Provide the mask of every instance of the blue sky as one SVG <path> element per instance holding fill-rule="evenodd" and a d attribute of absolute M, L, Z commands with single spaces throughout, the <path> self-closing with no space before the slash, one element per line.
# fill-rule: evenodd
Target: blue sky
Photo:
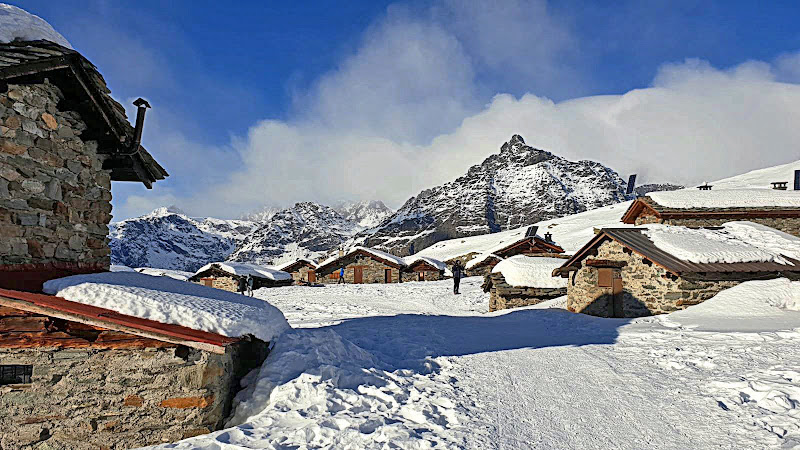
<path fill-rule="evenodd" d="M 533 0 L 412 2 L 351 1 L 339 2 L 72 1 L 26 0 L 12 3 L 45 19 L 101 70 L 117 99 L 125 102 L 142 95 L 154 105 L 146 123 L 144 143 L 173 176 L 152 191 L 118 182 L 114 187 L 115 218 L 120 219 L 173 202 L 192 213 L 230 217 L 265 204 L 283 206 L 300 200 L 382 199 L 395 208 L 422 188 L 448 181 L 496 150 L 513 133 L 521 133 L 528 143 L 567 157 L 596 159 L 623 173 L 638 171 L 646 181 L 694 182 L 800 158 L 790 141 L 799 137 L 775 124 L 800 112 L 791 106 L 800 80 L 800 7 L 795 2 L 673 1 L 590 2 Z M 674 146 L 684 149 L 673 166 L 657 163 Z M 778 149 L 763 158 L 753 158 L 753 141 Z M 749 103 L 767 108 L 756 120 L 740 113 L 752 109 Z M 747 138 L 726 139 L 746 126 Z M 706 164 L 692 164 L 699 152 L 707 154 Z M 708 111 L 696 118 L 681 111 Z"/>

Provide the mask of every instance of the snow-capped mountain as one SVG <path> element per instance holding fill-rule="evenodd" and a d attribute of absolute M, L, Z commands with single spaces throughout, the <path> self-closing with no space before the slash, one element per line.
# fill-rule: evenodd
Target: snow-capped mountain
<path fill-rule="evenodd" d="M 269 221 L 261 223 L 258 228 L 246 237 L 234 253 L 230 256 L 230 260 L 263 264 L 278 264 L 297 258 L 316 258 L 337 247 L 364 228 L 359 225 L 343 217 L 332 208 L 310 202 L 302 202 L 274 214 Z"/>
<path fill-rule="evenodd" d="M 175 207 L 161 207 L 146 215 L 110 224 L 110 241 L 112 264 L 134 267 L 148 267 L 188 271 L 192 272 L 211 261 L 221 261 L 226 259 L 257 226 L 254 222 L 238 220 L 226 220 L 210 218 L 191 218 Z"/>
<path fill-rule="evenodd" d="M 274 215 L 282 210 L 282 208 L 276 207 L 265 206 L 261 208 L 242 215 L 238 219 L 247 221 L 263 223 L 270 220 Z"/>
<path fill-rule="evenodd" d="M 334 208 L 341 216 L 350 221 L 356 223 L 364 229 L 373 228 L 379 225 L 388 217 L 392 215 L 394 211 L 386 206 L 382 201 L 366 201 L 356 202 L 344 201 L 337 204 Z"/>
<path fill-rule="evenodd" d="M 382 249 L 398 254 L 414 253 L 441 240 L 497 232 L 535 223 L 544 220 L 577 213 L 626 200 L 626 184 L 615 171 L 597 162 L 585 160 L 575 162 L 526 145 L 521 136 L 515 135 L 502 146 L 499 153 L 470 168 L 467 174 L 451 182 L 426 190 L 408 200 L 395 214 L 388 218 L 376 229 L 363 232 L 354 241 Z"/>

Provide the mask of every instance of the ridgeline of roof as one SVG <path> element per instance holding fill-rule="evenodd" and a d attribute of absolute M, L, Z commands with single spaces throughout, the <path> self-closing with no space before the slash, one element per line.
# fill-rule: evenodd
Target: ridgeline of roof
<path fill-rule="evenodd" d="M 376 259 L 393 267 L 400 269 L 407 266 L 407 264 L 404 259 L 391 254 L 370 248 L 366 247 L 358 246 L 350 250 L 341 257 L 337 256 L 328 259 L 318 265 L 317 270 L 322 270 L 332 265 L 336 265 L 336 263 L 353 255 L 358 253 Z"/>
<path fill-rule="evenodd" d="M 412 255 L 404 258 L 404 260 L 408 267 L 411 267 L 417 264 L 424 263 L 429 265 L 439 270 L 447 270 L 447 264 L 437 259 L 423 256 Z"/>
<path fill-rule="evenodd" d="M 287 280 L 292 278 L 290 274 L 283 271 L 252 264 L 233 262 L 214 262 L 201 267 L 190 279 L 194 278 L 211 269 L 218 269 L 236 276 L 245 277 L 249 275 L 253 277 L 267 279 L 275 281 Z"/>
<path fill-rule="evenodd" d="M 646 228 L 604 228 L 596 236 L 572 257 L 552 272 L 554 277 L 560 275 L 566 277 L 570 271 L 576 270 L 580 261 L 589 256 L 590 252 L 606 240 L 614 240 L 626 248 L 655 263 L 674 275 L 679 275 L 705 273 L 738 273 L 791 272 L 800 274 L 800 261 L 783 255 L 788 264 L 783 264 L 776 262 L 727 262 L 697 263 L 681 259 L 658 247 L 646 234 Z"/>
<path fill-rule="evenodd" d="M 233 338 L 214 333 L 197 330 L 178 325 L 168 324 L 118 313 L 118 312 L 103 308 L 71 301 L 56 296 L 0 289 L 0 305 L 62 319 L 101 327 L 161 341 L 187 346 L 217 353 L 224 353 L 224 347 L 240 340 Z"/>
<path fill-rule="evenodd" d="M 98 153 L 109 155 L 102 168 L 111 170 L 111 179 L 117 181 L 140 181 L 149 189 L 155 181 L 166 179 L 168 174 L 141 145 L 136 149 L 130 149 L 134 136 L 134 128 L 128 121 L 124 107 L 114 100 L 102 76 L 94 65 L 76 51 L 46 40 L 33 41 L 16 41 L 8 43 L 0 43 L 0 80 L 10 83 L 42 82 L 45 77 L 61 89 L 68 101 L 69 108 L 78 112 L 90 127 L 82 137 L 98 141 Z"/>
<path fill-rule="evenodd" d="M 301 267 L 302 265 L 307 264 L 314 268 L 317 268 L 317 264 L 313 261 L 305 258 L 299 258 L 299 259 L 276 266 L 275 267 L 277 270 L 290 272 L 290 271 L 294 270 L 296 265 L 298 266 L 297 268 Z"/>
<path fill-rule="evenodd" d="M 503 254 L 517 246 L 532 240 L 535 245 L 548 249 L 557 254 L 564 253 L 564 250 L 559 246 L 552 242 L 549 242 L 537 235 L 534 237 L 528 236 L 524 236 L 512 242 L 501 244 L 477 256 L 468 262 L 465 268 L 467 269 L 471 269 L 482 264 L 492 258 L 503 260 Z"/>

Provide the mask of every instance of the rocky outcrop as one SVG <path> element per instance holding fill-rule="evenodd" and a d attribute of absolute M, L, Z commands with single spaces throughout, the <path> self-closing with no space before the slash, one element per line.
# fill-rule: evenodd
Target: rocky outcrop
<path fill-rule="evenodd" d="M 364 245 L 380 248 L 399 254 L 411 254 L 442 240 L 501 231 L 535 223 L 544 220 L 577 213 L 626 200 L 625 190 L 626 184 L 614 170 L 592 161 L 568 161 L 549 152 L 528 146 L 520 135 L 514 135 L 509 142 L 502 145 L 500 153 L 491 156 L 478 165 L 471 167 L 466 175 L 446 184 L 426 190 L 408 200 L 396 213 L 387 219 L 376 229 L 363 232 L 357 238 Z"/>
<path fill-rule="evenodd" d="M 361 227 L 366 229 L 375 227 L 379 225 L 388 217 L 392 215 L 394 211 L 389 208 L 381 201 L 374 201 L 350 202 L 341 202 L 334 207 L 334 210 L 346 219 L 357 224 Z"/>

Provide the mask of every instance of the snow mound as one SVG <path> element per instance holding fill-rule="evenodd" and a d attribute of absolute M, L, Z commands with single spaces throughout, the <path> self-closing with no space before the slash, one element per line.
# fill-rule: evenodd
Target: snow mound
<path fill-rule="evenodd" d="M 649 225 L 644 233 L 658 248 L 679 259 L 696 263 L 730 263 L 753 262 L 778 262 L 779 255 L 763 250 L 739 240 L 735 237 L 716 230 L 706 229 L 693 229 L 681 226 Z M 781 258 L 781 262 L 787 262 Z"/>
<path fill-rule="evenodd" d="M 725 208 L 748 207 L 775 207 L 800 208 L 800 191 L 787 190 L 785 191 L 769 189 L 723 189 L 704 191 L 692 189 L 654 192 L 647 195 L 658 204 L 670 208 Z"/>
<path fill-rule="evenodd" d="M 788 183 L 791 189 L 794 178 L 794 170 L 800 170 L 800 160 L 781 165 L 755 170 L 731 177 L 715 181 L 711 183 L 715 189 L 737 189 L 742 188 L 767 189 L 771 189 L 770 183 L 783 181 Z"/>
<path fill-rule="evenodd" d="M 175 324 L 198 330 L 234 337 L 250 334 L 265 341 L 269 341 L 289 328 L 288 322 L 279 310 L 265 301 L 217 289 L 180 281 L 166 277 L 156 277 L 134 272 L 108 272 L 84 275 L 78 275 L 47 281 L 43 288 L 44 292 L 76 302 L 109 309 L 123 314 L 168 324 Z"/>
<path fill-rule="evenodd" d="M 516 287 L 561 288 L 566 287 L 568 282 L 566 278 L 552 276 L 552 271 L 564 264 L 564 259 L 545 257 L 534 257 L 523 255 L 516 255 L 500 262 L 493 268 L 492 273 L 501 273 L 509 285 Z"/>
<path fill-rule="evenodd" d="M 209 269 L 213 266 L 218 266 L 220 269 L 238 276 L 245 276 L 250 275 L 254 277 L 264 278 L 276 281 L 292 279 L 291 274 L 278 270 L 262 266 L 251 264 L 232 262 L 216 262 L 205 265 L 194 274 L 196 275 Z"/>
<path fill-rule="evenodd" d="M 712 298 L 692 307 L 663 316 L 666 323 L 674 323 L 687 328 L 693 328 L 699 331 L 744 332 L 774 331 L 800 328 L 800 282 L 793 282 L 784 278 L 764 281 L 748 281 L 721 292 Z"/>
<path fill-rule="evenodd" d="M 25 41 L 46 40 L 53 42 L 68 48 L 72 48 L 69 42 L 48 23 L 43 19 L 15 6 L 9 5 L 4 3 L 0 3 L 0 42 L 7 43 L 17 40 Z"/>

